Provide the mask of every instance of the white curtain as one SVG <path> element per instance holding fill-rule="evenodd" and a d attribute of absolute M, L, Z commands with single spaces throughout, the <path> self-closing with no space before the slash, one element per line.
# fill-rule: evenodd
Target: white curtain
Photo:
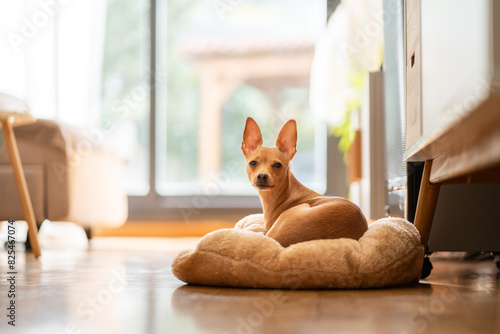
<path fill-rule="evenodd" d="M 311 71 L 310 90 L 310 102 L 312 110 L 319 119 L 326 120 L 332 126 L 337 126 L 343 124 L 353 100 L 359 100 L 361 96 L 361 89 L 358 78 L 363 78 L 366 72 L 378 71 L 382 65 L 383 53 L 383 35 L 384 19 L 391 19 L 391 13 L 383 13 L 382 0 L 342 0 L 330 18 L 326 29 L 317 45 Z"/>
<path fill-rule="evenodd" d="M 0 49 L 0 91 L 14 95 L 25 100 L 31 108 L 31 113 L 37 117 L 54 119 L 81 126 L 95 126 L 99 116 L 100 76 L 105 27 L 106 8 L 107 0 L 31 0 L 17 1 L 0 0 Z"/>

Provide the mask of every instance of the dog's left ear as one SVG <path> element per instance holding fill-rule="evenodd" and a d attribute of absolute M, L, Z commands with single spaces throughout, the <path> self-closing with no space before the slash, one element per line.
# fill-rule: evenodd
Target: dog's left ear
<path fill-rule="evenodd" d="M 292 119 L 287 122 L 281 129 L 276 142 L 276 147 L 283 153 L 288 156 L 290 160 L 293 158 L 296 152 L 297 134 L 297 130 L 296 121 Z"/>

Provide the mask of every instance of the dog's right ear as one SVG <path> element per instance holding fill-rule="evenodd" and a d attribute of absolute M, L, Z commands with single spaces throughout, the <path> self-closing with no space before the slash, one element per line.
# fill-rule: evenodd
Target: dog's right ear
<path fill-rule="evenodd" d="M 296 152 L 297 134 L 297 128 L 295 120 L 289 120 L 281 129 L 276 142 L 276 147 L 283 153 L 288 156 L 290 160 L 293 158 Z"/>
<path fill-rule="evenodd" d="M 257 123 L 251 117 L 247 117 L 246 123 L 243 135 L 243 140 L 241 148 L 242 151 L 245 156 L 249 153 L 254 150 L 258 147 L 262 145 L 263 141 L 261 132 L 259 127 Z"/>

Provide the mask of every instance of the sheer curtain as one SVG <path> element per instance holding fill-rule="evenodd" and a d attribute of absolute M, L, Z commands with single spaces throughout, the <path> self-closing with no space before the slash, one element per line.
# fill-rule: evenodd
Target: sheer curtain
<path fill-rule="evenodd" d="M 384 20 L 392 20 L 394 13 L 382 11 L 382 0 L 342 0 L 330 18 L 327 28 L 317 46 L 311 72 L 310 92 L 310 101 L 311 107 L 317 117 L 326 121 L 334 127 L 342 125 L 352 110 L 354 106 L 358 105 L 361 98 L 362 84 L 366 73 L 380 70 L 383 58 L 383 34 Z"/>
<path fill-rule="evenodd" d="M 0 41 L 0 91 L 14 95 L 25 100 L 30 106 L 32 114 L 37 117 L 54 119 L 80 126 L 96 126 L 100 111 L 100 82 L 107 0 L 41 0 L 7 1 L 1 0 L 0 5 L 0 32 L 2 37 Z"/>

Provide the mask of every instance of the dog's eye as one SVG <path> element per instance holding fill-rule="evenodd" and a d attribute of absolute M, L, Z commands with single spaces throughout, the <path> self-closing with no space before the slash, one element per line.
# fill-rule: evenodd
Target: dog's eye
<path fill-rule="evenodd" d="M 275 168 L 280 168 L 284 166 L 280 163 L 276 163 L 272 166 Z"/>
<path fill-rule="evenodd" d="M 253 161 L 249 162 L 249 165 L 252 166 L 256 166 L 257 164 L 257 162 L 256 161 Z"/>

